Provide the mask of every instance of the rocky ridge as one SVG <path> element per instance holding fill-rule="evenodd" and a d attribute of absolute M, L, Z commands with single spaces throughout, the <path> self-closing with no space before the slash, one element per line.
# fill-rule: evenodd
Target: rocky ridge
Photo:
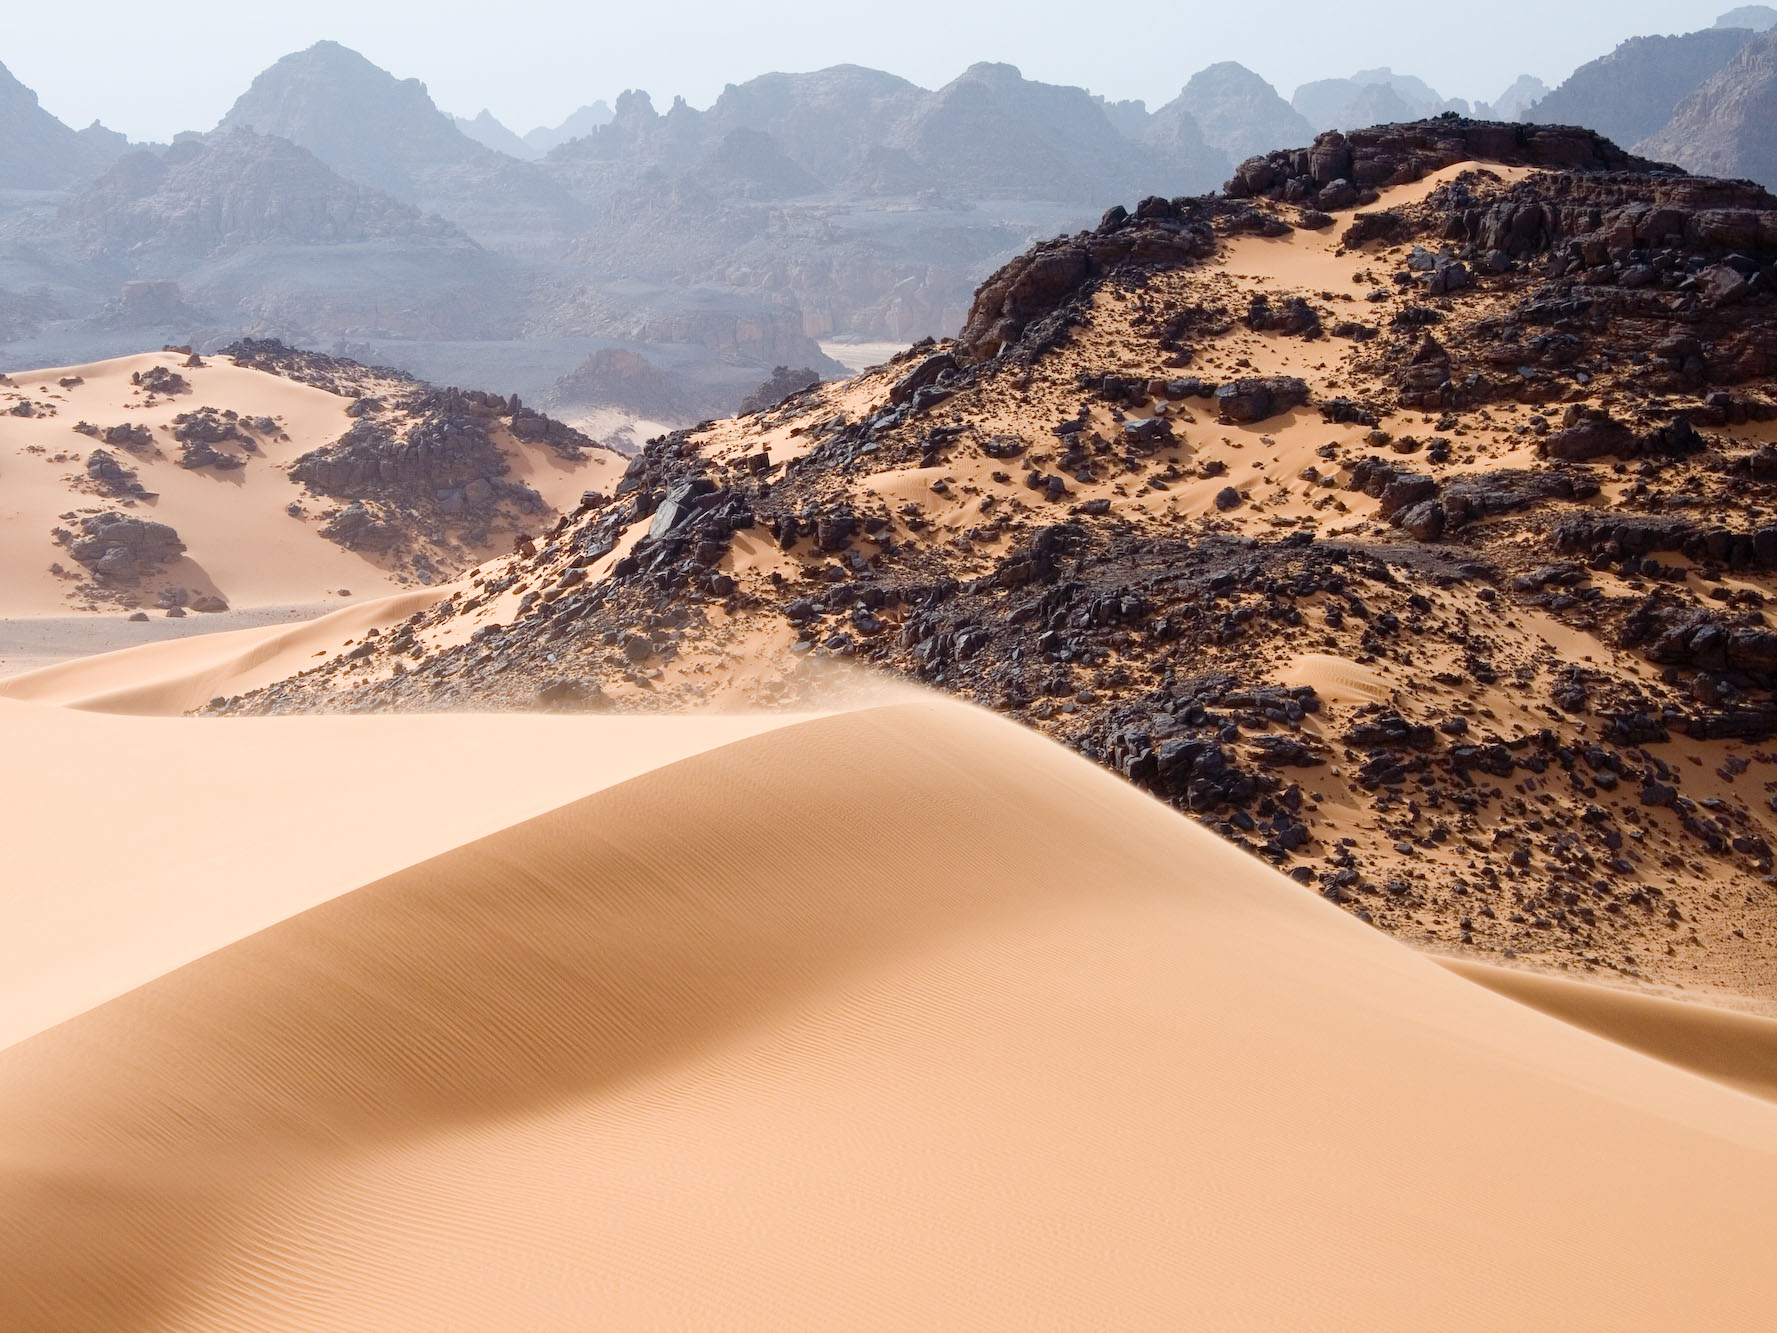
<path fill-rule="evenodd" d="M 806 701 L 862 665 L 955 691 L 1039 727 L 1211 825 L 1375 925 L 1432 946 L 1749 994 L 1773 979 L 1777 635 L 1764 616 L 1777 551 L 1777 364 L 1770 359 L 1777 200 L 1744 183 L 1693 179 L 1633 158 L 1583 130 L 1442 120 L 1362 131 L 1244 164 L 1228 199 L 1148 199 L 1080 235 L 1039 246 L 983 285 L 963 335 L 843 384 L 815 386 L 762 413 L 652 442 L 616 487 L 365 649 L 215 710 L 675 706 L 738 692 L 756 704 Z"/>

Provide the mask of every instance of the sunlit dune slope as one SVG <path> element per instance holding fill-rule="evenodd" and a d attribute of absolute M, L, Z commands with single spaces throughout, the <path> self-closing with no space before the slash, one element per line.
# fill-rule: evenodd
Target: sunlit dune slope
<path fill-rule="evenodd" d="M 104 712 L 173 717 L 203 706 L 213 698 L 295 675 L 357 643 L 368 630 L 385 628 L 435 603 L 443 592 L 429 588 L 356 603 L 308 621 L 172 639 L 63 662 L 0 681 L 0 698 Z"/>
<path fill-rule="evenodd" d="M 607 719 L 476 719 L 504 727 L 546 725 L 490 750 L 476 777 L 505 818 L 400 792 L 434 756 L 388 748 L 390 811 L 271 843 L 269 858 L 192 837 L 165 856 L 240 901 L 268 898 L 265 926 L 0 1053 L 0 1326 L 23 1329 L 384 1329 L 1026 1327 L 1764 1328 L 1777 1293 L 1777 1107 L 1581 1032 L 1448 974 L 1041 737 L 954 703 L 920 700 L 803 721 L 742 738 L 713 719 L 701 754 L 667 743 L 644 774 Z M 61 714 L 92 730 L 182 727 L 193 745 L 236 746 L 222 807 L 284 764 L 286 785 L 264 797 L 302 807 L 319 724 L 349 758 L 353 726 L 471 719 L 320 719 L 194 725 Z M 441 853 L 308 906 L 278 884 L 336 840 L 425 842 Z M 33 826 L 64 794 L 13 792 L 24 841 L 67 833 Z M 531 781 L 552 767 L 553 808 L 528 820 L 504 788 Z M 90 860 L 68 882 L 105 912 Z M 119 897 L 172 890 L 117 873 Z M 155 782 L 138 802 L 164 811 L 176 798 Z"/>

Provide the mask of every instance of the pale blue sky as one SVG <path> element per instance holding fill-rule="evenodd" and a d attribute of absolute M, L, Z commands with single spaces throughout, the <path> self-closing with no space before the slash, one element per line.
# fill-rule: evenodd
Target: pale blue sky
<path fill-rule="evenodd" d="M 76 5 L 13 5 L 0 21 L 0 62 L 39 94 L 47 109 L 78 127 L 98 118 L 136 138 L 164 139 L 181 129 L 209 129 L 260 68 L 323 37 L 339 40 L 401 77 L 419 77 L 444 109 L 471 116 L 484 106 L 519 133 L 628 87 L 646 88 L 663 108 L 675 93 L 706 106 L 726 84 L 774 70 L 806 70 L 837 63 L 869 64 L 935 88 L 978 60 L 1003 60 L 1044 81 L 1082 85 L 1112 98 L 1141 97 L 1153 108 L 1170 99 L 1192 72 L 1213 61 L 1236 59 L 1271 80 L 1287 98 L 1300 82 L 1382 65 L 1421 75 L 1448 97 L 1493 98 L 1520 72 L 1554 82 L 1630 35 L 1687 31 L 1710 25 L 1734 0 L 1501 0 L 1457 7 L 1418 0 L 1271 0 L 1265 4 L 1057 0 L 916 0 L 818 5 L 787 0 L 666 0 L 618 5 L 550 0 L 309 0 L 261 6 L 236 0 L 179 0 L 175 4 L 82 0 Z"/>

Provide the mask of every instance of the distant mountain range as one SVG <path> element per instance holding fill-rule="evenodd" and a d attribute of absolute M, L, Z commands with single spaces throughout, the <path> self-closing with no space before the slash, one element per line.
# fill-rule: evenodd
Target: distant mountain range
<path fill-rule="evenodd" d="M 128 351 L 151 341 L 218 343 L 248 334 L 355 353 L 438 379 L 472 379 L 551 402 L 559 412 L 653 411 L 670 398 L 676 418 L 725 412 L 781 365 L 837 374 L 819 339 L 903 342 L 955 330 L 979 280 L 1036 239 L 1093 223 L 1108 204 L 1213 190 L 1242 160 L 1328 131 L 1444 113 L 1581 124 L 1689 168 L 1774 180 L 1771 9 L 1753 5 L 1696 34 L 1632 39 L 1552 89 L 1524 75 L 1490 103 L 1447 98 L 1423 78 L 1382 68 L 1306 83 L 1287 99 L 1251 69 L 1226 61 L 1199 71 L 1159 110 L 1026 79 L 1010 65 L 978 64 L 936 91 L 858 65 L 762 77 L 729 88 L 706 110 L 677 101 L 663 111 L 641 90 L 584 106 L 561 124 L 518 134 L 485 110 L 470 120 L 442 112 L 419 80 L 397 78 L 333 41 L 285 57 L 256 77 L 214 129 L 164 146 L 135 146 L 101 126 L 73 131 L 0 67 L 0 359 L 9 364 L 69 362 Z"/>

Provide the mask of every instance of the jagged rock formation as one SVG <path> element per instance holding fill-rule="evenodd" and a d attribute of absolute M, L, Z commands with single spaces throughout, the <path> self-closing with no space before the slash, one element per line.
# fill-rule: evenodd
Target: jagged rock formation
<path fill-rule="evenodd" d="M 30 341 L 20 358 L 71 361 L 159 341 L 215 346 L 245 335 L 283 337 L 404 365 L 433 378 L 458 378 L 474 358 L 510 388 L 603 421 L 619 402 L 574 397 L 612 378 L 593 363 L 608 350 L 680 382 L 649 402 L 675 401 L 674 423 L 730 410 L 777 364 L 839 374 L 818 339 L 909 342 L 958 330 L 980 282 L 1038 237 L 1090 226 L 1108 198 L 1179 197 L 1208 188 L 1253 154 L 1307 139 L 1303 118 L 1258 77 L 1230 62 L 1201 71 L 1160 111 L 1025 79 L 1011 66 L 979 64 L 935 92 L 859 66 L 764 76 L 729 88 L 706 110 L 678 102 L 661 113 L 638 91 L 519 140 L 484 113 L 475 137 L 438 109 L 418 81 L 397 79 L 337 43 L 320 43 L 265 70 L 207 139 L 131 158 L 59 211 L 54 196 L 22 204 L 0 229 L 0 338 Z M 1324 123 L 1400 119 L 1452 107 L 1425 81 L 1383 69 L 1304 86 L 1297 99 Z M 49 133 L 63 163 L 80 157 L 24 90 L 0 83 L 15 156 Z M 1676 40 L 1698 50 L 1736 40 L 1726 31 Z M 1522 80 L 1506 96 L 1514 109 L 1530 94 Z M 287 140 L 313 154 L 306 160 L 271 144 Z M 105 157 L 122 145 L 94 130 Z"/>
<path fill-rule="evenodd" d="M 748 415 L 775 407 L 793 394 L 800 393 L 820 382 L 820 376 L 810 368 L 794 369 L 781 365 L 774 368 L 772 376 L 744 399 L 738 407 L 738 415 Z"/>
<path fill-rule="evenodd" d="M 1313 136 L 1314 128 L 1261 77 L 1233 61 L 1216 63 L 1194 74 L 1174 101 L 1154 114 L 1158 126 L 1176 122 L 1181 111 L 1198 127 L 1205 142 L 1224 154 L 1231 164 L 1282 145 L 1306 141 Z"/>
<path fill-rule="evenodd" d="M 68 539 L 69 554 L 92 571 L 99 580 L 121 583 L 134 583 L 143 573 L 176 560 L 186 549 L 175 530 L 166 524 L 114 512 L 104 512 L 81 519 L 78 534 Z"/>
<path fill-rule="evenodd" d="M 604 202 L 604 217 L 572 251 L 588 273 L 604 280 L 647 278 L 659 284 L 658 305 L 681 301 L 675 286 L 689 277 L 713 291 L 746 291 L 782 312 L 773 319 L 819 337 L 834 332 L 908 340 L 956 326 L 979 279 L 1018 248 L 1031 228 L 1095 216 L 1103 196 L 1207 187 L 1219 174 L 1220 158 L 1186 121 L 1146 142 L 1120 134 L 1102 105 L 1081 91 L 1027 81 L 1009 66 L 980 65 L 933 94 L 888 74 L 847 66 L 804 75 L 771 75 L 727 90 L 706 113 L 678 104 L 661 115 L 644 94 L 625 93 L 610 124 L 552 154 L 548 167 L 574 189 Z M 549 327 L 634 334 L 607 316 L 589 320 L 583 304 L 563 304 Z M 764 364 L 821 362 L 781 338 Z M 657 173 L 642 186 L 640 171 Z"/>
<path fill-rule="evenodd" d="M 51 190 L 64 188 L 94 176 L 124 152 L 128 144 L 123 135 L 108 131 L 96 123 L 78 133 L 41 108 L 35 93 L 18 82 L 4 66 L 0 64 L 0 189 Z"/>
<path fill-rule="evenodd" d="M 667 436 L 635 458 L 613 496 L 592 496 L 535 549 L 489 569 L 367 652 L 221 709 L 513 706 L 572 697 L 622 709 L 701 698 L 741 655 L 755 701 L 804 700 L 849 662 L 904 674 L 1024 718 L 1184 809 L 1369 921 L 1416 940 L 1670 982 L 1719 975 L 1768 977 L 1777 928 L 1768 740 L 1777 734 L 1777 636 L 1762 608 L 1777 589 L 1777 456 L 1755 427 L 1777 413 L 1777 200 L 1750 186 L 1662 172 L 1586 131 L 1447 119 L 1337 136 L 1244 165 L 1240 199 L 1150 199 L 1080 235 L 1040 246 L 985 283 L 958 342 L 925 345 L 851 382 L 814 386 L 755 416 Z M 1384 192 L 1368 210 L 1306 218 L 1299 201 L 1339 180 Z M 1295 256 L 1266 279 L 1266 255 Z"/>
<path fill-rule="evenodd" d="M 1525 112 L 1536 121 L 1588 126 L 1620 144 L 1637 145 L 1665 125 L 1682 99 L 1733 58 L 1754 37 L 1750 30 L 1716 28 L 1678 36 L 1633 37 L 1606 55 L 1579 68 L 1557 88 Z"/>
<path fill-rule="evenodd" d="M 339 43 L 322 42 L 278 61 L 259 76 L 219 123 L 218 130 L 248 129 L 286 139 L 308 150 L 347 180 L 372 187 L 453 221 L 485 246 L 522 258 L 554 254 L 588 222 L 583 206 L 536 167 L 491 150 L 462 132 L 434 103 L 418 79 L 399 80 Z"/>
<path fill-rule="evenodd" d="M 1777 184 L 1777 145 L 1770 130 L 1777 121 L 1777 37 L 1767 32 L 1742 46 L 1732 59 L 1693 90 L 1675 109 L 1669 122 L 1637 145 L 1637 151 L 1701 173 L 1752 179 L 1767 185 Z"/>

